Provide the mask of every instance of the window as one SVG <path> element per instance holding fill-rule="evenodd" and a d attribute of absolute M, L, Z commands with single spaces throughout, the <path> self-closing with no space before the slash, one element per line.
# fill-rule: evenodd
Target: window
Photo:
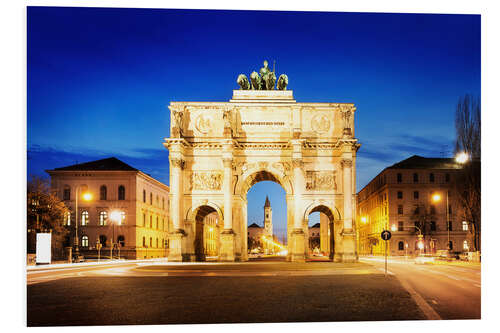
<path fill-rule="evenodd" d="M 65 213 L 64 225 L 69 226 L 71 225 L 71 211 L 70 213 L 69 211 Z"/>
<path fill-rule="evenodd" d="M 68 200 L 68 201 L 70 200 L 70 196 L 71 190 L 69 186 L 70 185 L 65 185 L 63 191 L 63 200 Z"/>
<path fill-rule="evenodd" d="M 152 228 L 152 217 L 154 216 L 150 215 L 150 228 Z"/>
<path fill-rule="evenodd" d="M 89 245 L 89 239 L 87 235 L 83 235 L 81 241 L 82 248 L 83 247 L 88 247 Z"/>
<path fill-rule="evenodd" d="M 397 198 L 399 199 L 403 199 L 403 192 L 402 191 L 398 191 L 397 194 Z"/>
<path fill-rule="evenodd" d="M 464 240 L 463 245 L 463 250 L 468 251 L 469 249 L 468 243 L 467 240 Z"/>
<path fill-rule="evenodd" d="M 399 251 L 403 251 L 404 249 L 404 243 L 405 242 L 402 241 L 398 242 L 398 249 Z"/>
<path fill-rule="evenodd" d="M 146 203 L 146 192 L 147 191 L 143 190 L 143 202 Z"/>
<path fill-rule="evenodd" d="M 100 200 L 107 200 L 107 187 L 104 185 L 103 184 L 100 188 Z"/>
<path fill-rule="evenodd" d="M 146 240 L 144 236 L 142 240 L 143 246 L 144 247 L 146 247 Z"/>
<path fill-rule="evenodd" d="M 399 215 L 403 215 L 403 205 L 398 205 L 398 213 Z"/>
<path fill-rule="evenodd" d="M 445 181 L 446 183 L 450 182 L 450 175 L 451 174 L 447 173 L 445 175 Z"/>
<path fill-rule="evenodd" d="M 449 249 L 452 250 L 453 248 L 453 241 L 449 241 Z"/>
<path fill-rule="evenodd" d="M 162 196 L 162 209 L 165 209 L 165 200 Z"/>
<path fill-rule="evenodd" d="M 436 214 L 436 210 L 434 205 L 430 205 L 430 214 Z"/>
<path fill-rule="evenodd" d="M 436 231 L 436 223 L 435 221 L 431 221 L 430 224 L 430 230 L 432 231 Z"/>
<path fill-rule="evenodd" d="M 163 248 L 165 244 L 164 245 L 164 240 L 162 237 L 161 242 L 161 247 Z"/>
<path fill-rule="evenodd" d="M 107 212 L 105 211 L 101 211 L 99 214 L 99 225 L 102 226 L 106 225 L 107 223 Z"/>
<path fill-rule="evenodd" d="M 122 185 L 121 184 L 118 188 L 118 200 L 125 200 L 125 187 Z"/>
<path fill-rule="evenodd" d="M 81 225 L 88 225 L 89 219 L 89 215 L 88 211 L 84 210 L 83 212 L 82 210 L 81 221 Z"/>
<path fill-rule="evenodd" d="M 404 223 L 403 221 L 399 221 L 398 224 L 398 231 L 404 231 Z"/>
<path fill-rule="evenodd" d="M 100 235 L 99 237 L 99 241 L 101 245 L 102 243 L 102 247 L 106 247 L 106 245 L 107 237 L 104 235 Z"/>
<path fill-rule="evenodd" d="M 158 238 L 156 238 L 156 248 L 158 248 Z"/>
<path fill-rule="evenodd" d="M 157 194 L 156 199 L 156 206 L 159 207 L 159 197 Z"/>
<path fill-rule="evenodd" d="M 448 225 L 447 226 L 449 231 L 452 231 L 453 227 L 452 229 L 452 221 L 448 221 Z"/>
<path fill-rule="evenodd" d="M 146 215 L 147 214 L 143 213 L 143 225 L 145 228 L 146 224 Z"/>
<path fill-rule="evenodd" d="M 156 229 L 159 229 L 159 218 L 157 215 L 156 220 Z"/>
<path fill-rule="evenodd" d="M 120 217 L 119 225 L 121 225 L 125 224 L 125 221 L 126 213 L 122 211 L 120 213 L 121 219 Z"/>
<path fill-rule="evenodd" d="M 418 175 L 419 174 L 415 173 L 413 175 L 413 181 L 414 183 L 418 183 Z"/>
<path fill-rule="evenodd" d="M 452 208 L 450 204 L 448 207 L 448 213 L 451 214 L 452 214 Z"/>
<path fill-rule="evenodd" d="M 419 199 L 419 192 L 418 191 L 414 191 L 414 199 Z"/>
<path fill-rule="evenodd" d="M 433 173 L 430 173 L 429 176 L 429 182 L 433 183 L 435 182 L 435 178 Z"/>
<path fill-rule="evenodd" d="M 164 217 L 163 219 L 162 217 L 162 230 L 165 230 L 165 222 L 164 224 L 165 220 Z"/>
<path fill-rule="evenodd" d="M 152 247 L 152 243 L 153 245 L 152 241 L 152 237 L 150 237 L 149 241 L 149 245 L 151 249 Z"/>
<path fill-rule="evenodd" d="M 124 247 L 125 245 L 125 239 L 123 235 L 119 235 L 117 239 L 117 241 L 119 245 L 119 246 Z"/>
<path fill-rule="evenodd" d="M 402 183 L 402 175 L 403 174 L 399 173 L 397 175 L 397 183 Z"/>
<path fill-rule="evenodd" d="M 269 217 L 269 214 L 266 214 L 266 219 L 270 218 Z"/>
<path fill-rule="evenodd" d="M 153 205 L 153 195 L 151 191 L 150 196 L 150 204 Z"/>
<path fill-rule="evenodd" d="M 462 229 L 463 231 L 467 231 L 468 229 L 468 225 L 467 221 L 463 221 L 462 224 Z"/>
<path fill-rule="evenodd" d="M 417 205 L 414 211 L 415 216 L 416 215 L 420 214 L 420 207 L 418 206 Z"/>

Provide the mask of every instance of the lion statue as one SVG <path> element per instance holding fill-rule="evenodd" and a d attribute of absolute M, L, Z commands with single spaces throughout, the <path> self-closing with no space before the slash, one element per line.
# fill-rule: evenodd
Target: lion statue
<path fill-rule="evenodd" d="M 251 88 L 250 83 L 248 79 L 245 74 L 240 74 L 237 79 L 237 82 L 240 87 L 240 90 L 250 90 Z"/>
<path fill-rule="evenodd" d="M 278 80 L 277 85 L 277 89 L 280 90 L 285 90 L 288 88 L 286 88 L 288 84 L 288 78 L 286 74 L 281 74 Z"/>
<path fill-rule="evenodd" d="M 263 83 L 261 78 L 258 73 L 254 71 L 250 74 L 250 78 L 253 90 L 262 90 L 262 85 Z"/>

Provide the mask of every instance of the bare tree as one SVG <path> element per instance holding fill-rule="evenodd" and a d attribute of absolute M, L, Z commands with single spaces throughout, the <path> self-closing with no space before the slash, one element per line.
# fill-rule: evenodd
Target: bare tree
<path fill-rule="evenodd" d="M 473 236 L 474 251 L 480 251 L 481 247 L 480 241 L 481 229 L 481 165 L 480 161 L 481 155 L 481 111 L 480 100 L 469 95 L 465 95 L 464 97 L 460 98 L 456 108 L 455 121 L 456 132 L 455 153 L 466 152 L 471 158 L 462 167 L 456 178 L 454 186 L 458 199 L 459 203 L 463 209 L 463 218 L 468 222 L 469 230 Z"/>

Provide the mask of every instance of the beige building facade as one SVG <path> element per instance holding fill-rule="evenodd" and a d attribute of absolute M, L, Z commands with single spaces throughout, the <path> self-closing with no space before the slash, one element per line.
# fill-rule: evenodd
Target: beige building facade
<path fill-rule="evenodd" d="M 170 250 L 169 261 L 194 261 L 198 256 L 195 244 L 199 243 L 204 217 L 215 212 L 223 223 L 220 238 L 219 261 L 248 261 L 247 240 L 247 192 L 255 183 L 268 180 L 280 184 L 286 193 L 287 219 L 288 261 L 304 261 L 308 255 L 308 218 L 310 213 L 318 211 L 324 213 L 332 224 L 333 232 L 330 237 L 335 238 L 334 260 L 340 262 L 357 261 L 357 250 L 355 228 L 355 177 L 356 153 L 360 145 L 354 135 L 354 105 L 347 103 L 299 103 L 294 100 L 292 90 L 234 90 L 232 99 L 227 102 L 172 102 L 169 106 L 171 118 L 170 137 L 165 139 L 164 146 L 169 150 L 170 166 Z"/>
<path fill-rule="evenodd" d="M 168 222 L 169 190 L 168 186 L 140 171 L 115 158 L 109 158 L 101 160 L 48 170 L 51 180 L 51 188 L 70 210 L 70 214 L 66 217 L 65 224 L 70 230 L 71 239 L 70 245 L 78 244 L 80 252 L 87 257 L 97 257 L 98 242 L 102 247 L 99 254 L 103 257 L 109 257 L 113 249 L 113 257 L 119 257 L 130 259 L 167 257 L 168 253 L 167 249 L 168 241 Z M 78 231 L 78 242 L 74 237 Z M 78 228 L 74 227 L 78 218 Z M 90 194 L 89 198 L 84 194 Z"/>
<path fill-rule="evenodd" d="M 388 254 L 398 256 L 406 255 L 411 256 L 422 254 L 439 254 L 447 250 L 450 243 L 452 252 L 467 252 L 472 244 L 467 222 L 462 219 L 463 215 L 452 190 L 452 184 L 455 176 L 460 169 L 460 165 L 450 158 L 426 158 L 415 155 L 385 169 L 358 193 L 357 199 L 358 213 L 356 222 L 358 226 L 358 251 L 360 255 L 385 255 L 385 245 L 380 235 L 383 230 L 391 230 L 392 236 L 388 243 Z"/>

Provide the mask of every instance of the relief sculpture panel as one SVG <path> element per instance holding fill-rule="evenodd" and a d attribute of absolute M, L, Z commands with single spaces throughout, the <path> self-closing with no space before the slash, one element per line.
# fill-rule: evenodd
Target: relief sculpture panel
<path fill-rule="evenodd" d="M 193 172 L 190 177 L 189 190 L 220 190 L 222 185 L 222 174 L 218 172 Z"/>
<path fill-rule="evenodd" d="M 335 171 L 307 171 L 306 176 L 306 190 L 336 190 L 337 188 L 336 179 L 336 175 Z"/>

